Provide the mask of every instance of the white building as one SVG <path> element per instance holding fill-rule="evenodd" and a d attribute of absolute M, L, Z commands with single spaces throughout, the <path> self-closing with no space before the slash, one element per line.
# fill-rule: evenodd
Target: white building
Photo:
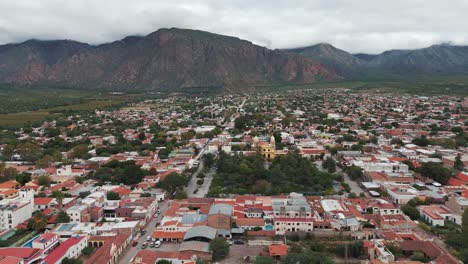
<path fill-rule="evenodd" d="M 311 208 L 304 196 L 301 194 L 295 193 L 291 193 L 289 197 L 284 199 L 279 198 L 277 199 L 272 199 L 273 215 L 274 220 L 275 224 L 275 233 L 281 235 L 286 233 L 284 232 L 309 232 L 313 231 L 313 220 L 312 215 Z"/>
<path fill-rule="evenodd" d="M 395 203 L 400 205 L 405 204 L 409 201 L 417 196 L 418 191 L 410 186 L 405 184 L 400 184 L 402 185 L 386 185 L 385 188 L 388 194 L 390 199 Z"/>
<path fill-rule="evenodd" d="M 32 213 L 34 209 L 34 192 L 30 190 L 20 190 L 20 195 L 13 199 L 5 199 L 0 201 L 0 230 L 5 230 L 13 228 L 32 217 Z"/>
<path fill-rule="evenodd" d="M 425 206 L 418 206 L 417 208 L 420 213 L 421 217 L 432 226 L 444 226 L 446 221 L 450 221 L 455 223 L 461 226 L 462 219 L 461 215 L 455 213 L 447 207 L 442 205 L 429 205 Z"/>

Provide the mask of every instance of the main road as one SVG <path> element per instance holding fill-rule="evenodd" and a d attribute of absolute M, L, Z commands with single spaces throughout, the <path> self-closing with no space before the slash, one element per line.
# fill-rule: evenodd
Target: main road
<path fill-rule="evenodd" d="M 144 230 L 146 230 L 146 234 L 142 236 L 139 232 L 134 241 L 138 241 L 138 243 L 134 248 L 131 242 L 129 246 L 128 246 L 123 255 L 120 257 L 119 264 L 127 264 L 131 262 L 131 261 L 141 249 L 141 245 L 146 242 L 146 238 L 152 234 L 156 228 L 156 223 L 160 222 L 164 214 L 167 210 L 169 206 L 172 201 L 170 200 L 166 200 L 158 203 L 160 212 L 159 216 L 154 215 L 152 218 L 147 224 Z"/>

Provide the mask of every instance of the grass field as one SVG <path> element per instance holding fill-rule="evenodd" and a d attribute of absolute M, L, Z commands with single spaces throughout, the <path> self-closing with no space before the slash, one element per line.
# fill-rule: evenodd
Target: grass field
<path fill-rule="evenodd" d="M 468 96 L 468 77 L 464 76 L 439 77 L 429 78 L 427 77 L 423 78 L 407 79 L 387 81 L 372 80 L 366 81 L 348 81 L 324 82 L 308 84 L 283 85 L 267 86 L 259 86 L 255 88 L 259 92 L 277 92 L 300 89 L 340 88 L 345 88 L 352 89 L 358 92 L 381 92 L 395 94 L 402 94 L 425 95 L 429 96 L 438 95 L 445 95 Z"/>
<path fill-rule="evenodd" d="M 15 127 L 23 125 L 27 123 L 31 123 L 45 119 L 47 117 L 55 117 L 61 115 L 61 112 L 68 111 L 93 111 L 97 109 L 101 109 L 124 102 L 124 100 L 114 99 L 106 100 L 102 100 L 91 99 L 85 100 L 82 103 L 56 107 L 34 111 L 28 111 L 16 113 L 8 114 L 0 114 L 0 127 Z"/>

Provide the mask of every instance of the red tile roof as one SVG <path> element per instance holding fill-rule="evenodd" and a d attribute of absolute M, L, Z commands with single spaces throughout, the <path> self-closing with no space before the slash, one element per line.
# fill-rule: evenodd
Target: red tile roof
<path fill-rule="evenodd" d="M 26 260 L 31 258 L 37 254 L 41 251 L 40 249 L 32 248 L 0 248 L 0 256 L 3 257 L 11 256 L 21 258 Z"/>
<path fill-rule="evenodd" d="M 44 262 L 48 264 L 57 263 L 67 252 L 71 247 L 77 244 L 86 237 L 82 236 L 75 237 L 77 236 L 72 236 L 58 247 L 51 252 L 44 260 Z"/>
<path fill-rule="evenodd" d="M 152 237 L 157 238 L 164 239 L 162 238 L 169 239 L 183 239 L 185 235 L 185 232 L 171 232 L 159 230 L 157 230 L 153 232 Z"/>
<path fill-rule="evenodd" d="M 236 224 L 239 226 L 264 226 L 264 222 L 263 218 L 239 218 L 237 219 L 236 220 Z"/>
<path fill-rule="evenodd" d="M 21 258 L 10 256 L 9 256 L 5 257 L 6 258 L 0 260 L 0 264 L 19 264 L 23 262 L 23 259 Z"/>
<path fill-rule="evenodd" d="M 46 205 L 50 204 L 53 200 L 54 198 L 47 197 L 45 198 L 34 198 L 34 204 L 37 205 Z"/>
<path fill-rule="evenodd" d="M 269 248 L 269 252 L 270 256 L 286 256 L 288 253 L 288 245 L 284 244 L 280 244 L 282 245 L 270 245 Z"/>

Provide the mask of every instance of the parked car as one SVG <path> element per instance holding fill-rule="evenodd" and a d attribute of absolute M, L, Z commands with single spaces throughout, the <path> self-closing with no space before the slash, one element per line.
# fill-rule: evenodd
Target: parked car
<path fill-rule="evenodd" d="M 148 248 L 147 247 L 147 243 L 142 243 L 141 248 L 142 249 Z"/>
<path fill-rule="evenodd" d="M 155 247 L 158 248 L 161 246 L 161 241 L 159 240 L 158 239 L 155 243 Z"/>
<path fill-rule="evenodd" d="M 162 212 L 158 209 L 156 213 L 158 215 Z"/>
<path fill-rule="evenodd" d="M 145 235 L 147 232 L 147 230 L 141 230 L 141 235 Z"/>
<path fill-rule="evenodd" d="M 133 248 L 134 247 L 137 246 L 138 242 L 139 241 L 134 240 L 132 243 Z"/>
<path fill-rule="evenodd" d="M 244 245 L 246 243 L 242 240 L 236 240 L 235 239 L 234 244 L 240 245 Z"/>
<path fill-rule="evenodd" d="M 159 222 L 155 224 L 155 227 L 157 227 L 161 224 Z"/>
<path fill-rule="evenodd" d="M 155 246 L 155 242 L 151 242 L 149 245 L 150 248 L 154 248 Z"/>
<path fill-rule="evenodd" d="M 147 236 L 146 241 L 151 241 L 152 240 L 151 236 Z"/>

